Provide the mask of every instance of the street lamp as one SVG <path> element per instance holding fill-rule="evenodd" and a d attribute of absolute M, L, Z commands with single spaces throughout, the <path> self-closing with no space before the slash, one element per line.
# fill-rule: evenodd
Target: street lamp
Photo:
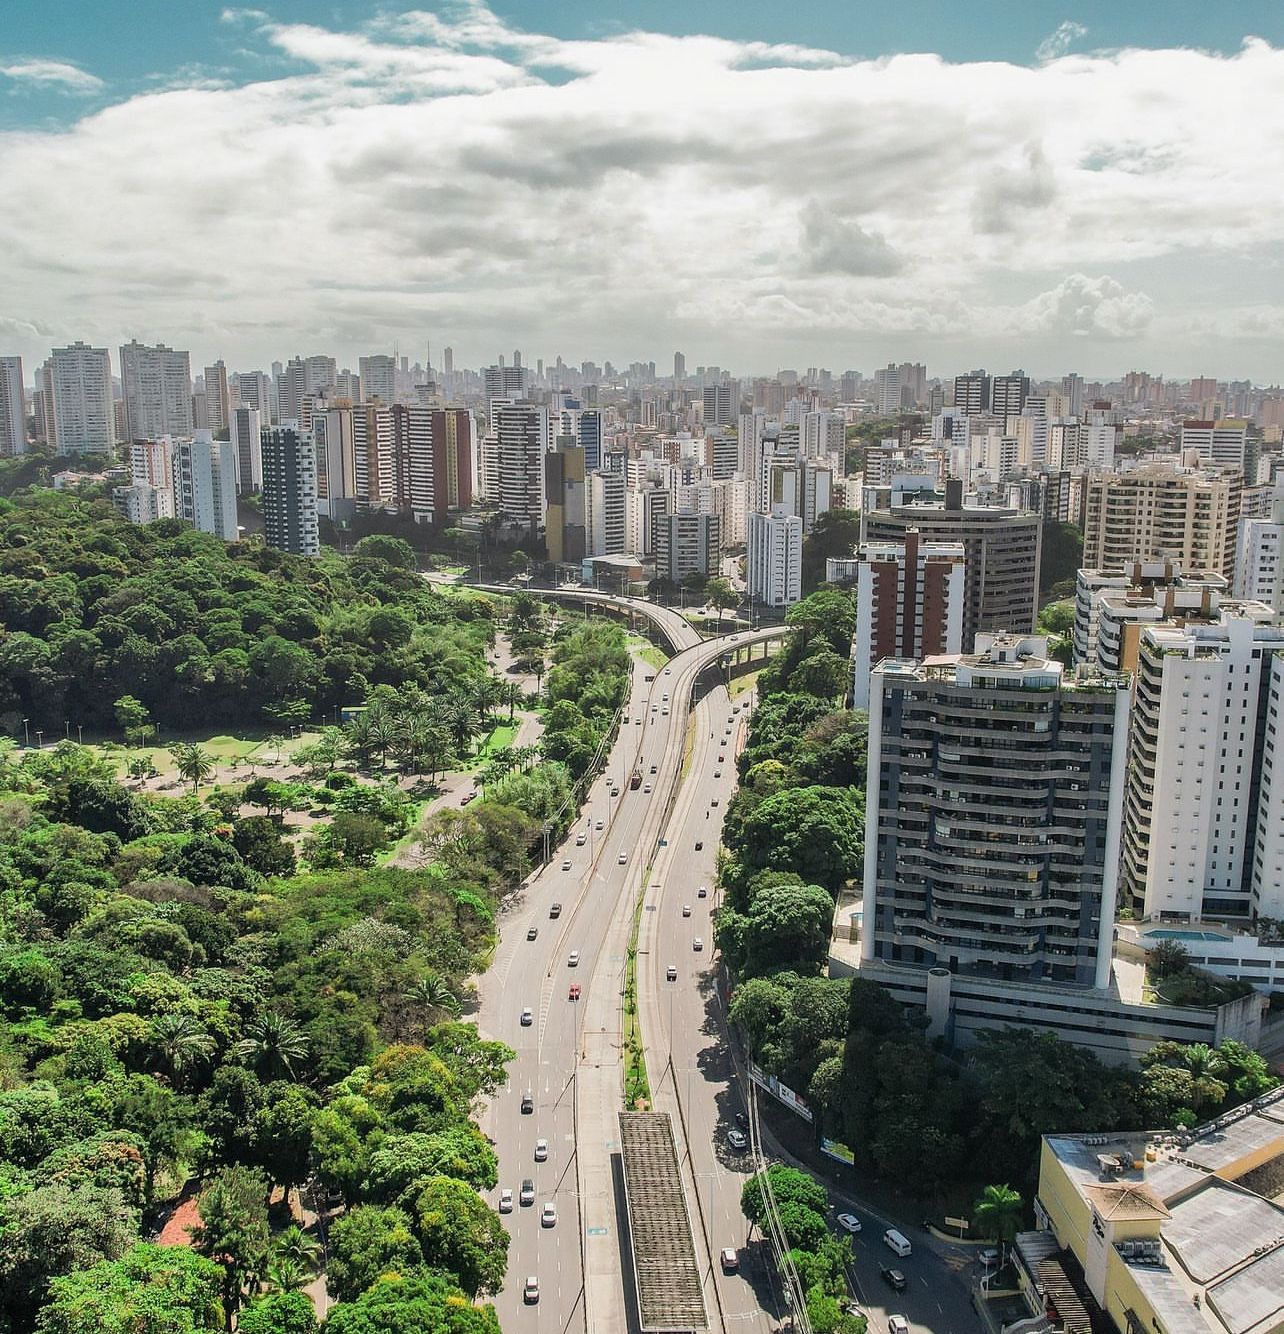
<path fill-rule="evenodd" d="M 24 748 L 29 749 L 30 742 L 29 719 L 25 717 L 21 720 L 24 728 Z"/>
<path fill-rule="evenodd" d="M 37 746 L 38 750 L 42 750 L 43 746 L 43 731 L 38 728 L 36 733 L 37 737 Z"/>
<path fill-rule="evenodd" d="M 77 725 L 78 735 L 78 744 L 83 745 L 83 725 L 79 724 Z"/>

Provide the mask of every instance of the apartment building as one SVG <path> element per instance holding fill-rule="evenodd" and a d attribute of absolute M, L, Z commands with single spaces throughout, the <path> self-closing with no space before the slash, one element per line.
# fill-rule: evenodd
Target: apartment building
<path fill-rule="evenodd" d="M 41 386 L 44 398 L 46 438 L 59 455 L 83 453 L 110 453 L 116 437 L 110 362 L 107 350 L 77 342 L 66 347 L 53 349 L 41 371 Z"/>
<path fill-rule="evenodd" d="M 1120 570 L 1136 559 L 1172 558 L 1185 568 L 1217 570 L 1228 579 L 1233 578 L 1242 481 L 1238 471 L 1182 470 L 1152 465 L 1084 479 L 1084 568 Z"/>
<path fill-rule="evenodd" d="M 721 548 L 719 519 L 716 514 L 684 513 L 656 515 L 654 522 L 653 540 L 657 577 L 679 584 L 691 575 L 713 576 L 718 574 Z"/>
<path fill-rule="evenodd" d="M 314 556 L 320 552 L 318 521 L 316 449 L 312 435 L 289 422 L 262 432 L 261 449 L 263 476 L 262 500 L 267 546 L 297 555 Z"/>
<path fill-rule="evenodd" d="M 0 356 L 0 456 L 15 456 L 25 454 L 27 449 L 25 391 L 21 358 L 17 356 Z"/>
<path fill-rule="evenodd" d="M 1070 674 L 1048 655 L 1043 637 L 980 634 L 973 653 L 913 661 L 887 658 L 871 674 L 861 959 L 923 970 L 1071 987 L 1104 988 L 1109 980 L 1122 820 L 1129 693 L 1126 678 Z"/>
<path fill-rule="evenodd" d="M 146 346 L 135 340 L 119 348 L 122 395 L 125 406 L 127 438 L 131 440 L 157 438 L 164 435 L 190 435 L 194 428 L 189 352 L 172 349 L 164 345 Z"/>
<path fill-rule="evenodd" d="M 238 539 L 236 499 L 236 464 L 231 442 L 215 441 L 210 431 L 197 431 L 195 436 L 172 441 L 172 462 L 174 485 L 174 506 L 176 516 L 191 523 L 198 529 L 230 542 Z"/>
<path fill-rule="evenodd" d="M 804 521 L 798 515 L 784 512 L 767 513 L 751 512 L 747 521 L 747 582 L 750 599 L 772 607 L 787 607 L 801 599 L 801 563 Z"/>

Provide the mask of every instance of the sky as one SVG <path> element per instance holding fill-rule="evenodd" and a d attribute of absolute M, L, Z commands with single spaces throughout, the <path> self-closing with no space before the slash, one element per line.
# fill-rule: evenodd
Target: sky
<path fill-rule="evenodd" d="M 584 0 L 468 0 L 429 6 L 262 0 L 262 8 L 155 0 L 9 5 L 0 38 L 0 354 L 21 353 L 29 379 L 50 348 L 78 338 L 114 349 L 130 337 L 191 349 L 194 371 L 220 355 L 234 371 L 322 351 L 355 368 L 358 356 L 395 347 L 415 361 L 453 345 L 456 365 L 481 365 L 521 347 L 525 360 L 654 360 L 665 373 L 674 353 L 748 374 L 821 365 L 836 372 L 916 359 L 941 376 L 976 366 L 1111 379 L 1130 369 L 1278 383 L 1284 331 L 1284 8 L 1274 0 L 1057 3 L 1040 0 L 910 0 L 876 6 L 834 0 L 589 3 Z"/>

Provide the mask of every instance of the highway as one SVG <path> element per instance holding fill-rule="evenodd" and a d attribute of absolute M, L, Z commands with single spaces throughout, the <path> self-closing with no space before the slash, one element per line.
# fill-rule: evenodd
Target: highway
<path fill-rule="evenodd" d="M 504 1040 L 516 1050 L 507 1085 L 483 1111 L 482 1128 L 496 1144 L 500 1162 L 499 1189 L 514 1193 L 514 1209 L 502 1218 L 512 1237 L 506 1286 L 495 1300 L 500 1319 L 547 1331 L 626 1328 L 623 1281 L 624 1265 L 612 1164 L 622 1083 L 621 998 L 632 909 L 681 765 L 691 689 L 698 674 L 733 643 L 758 642 L 780 632 L 768 630 L 703 642 L 683 651 L 659 672 L 636 664 L 621 734 L 566 843 L 500 912 L 500 939 L 492 969 L 480 981 L 479 1027 L 486 1036 Z M 539 1278 L 540 1300 L 519 1316 L 527 1276 Z M 524 1179 L 534 1182 L 534 1203 L 526 1208 L 517 1203 Z M 545 1203 L 556 1206 L 556 1226 L 540 1225 Z M 643 773 L 644 786 L 631 791 L 628 781 L 635 764 Z M 548 1160 L 535 1162 L 536 1140 L 548 1142 Z M 520 1111 L 524 1094 L 530 1094 L 533 1112 Z M 582 988 L 579 1001 L 568 998 L 573 983 Z M 529 1026 L 520 1022 L 526 1008 L 532 1012 Z M 553 903 L 562 904 L 559 917 L 550 916 Z"/>

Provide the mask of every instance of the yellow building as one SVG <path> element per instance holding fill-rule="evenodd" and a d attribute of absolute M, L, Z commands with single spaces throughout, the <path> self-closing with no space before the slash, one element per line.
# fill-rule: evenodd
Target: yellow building
<path fill-rule="evenodd" d="M 1284 1327 L 1284 1095 L 1282 1088 L 1193 1131 L 1146 1134 L 1046 1136 L 1043 1140 L 1036 1214 L 1040 1230 L 1017 1237 L 1016 1265 L 1033 1317 L 1020 1325 L 1020 1334 L 1040 1329 L 1064 1329 L 1069 1334 L 1101 1333 L 1103 1311 L 1118 1334 L 1277 1334 Z"/>

